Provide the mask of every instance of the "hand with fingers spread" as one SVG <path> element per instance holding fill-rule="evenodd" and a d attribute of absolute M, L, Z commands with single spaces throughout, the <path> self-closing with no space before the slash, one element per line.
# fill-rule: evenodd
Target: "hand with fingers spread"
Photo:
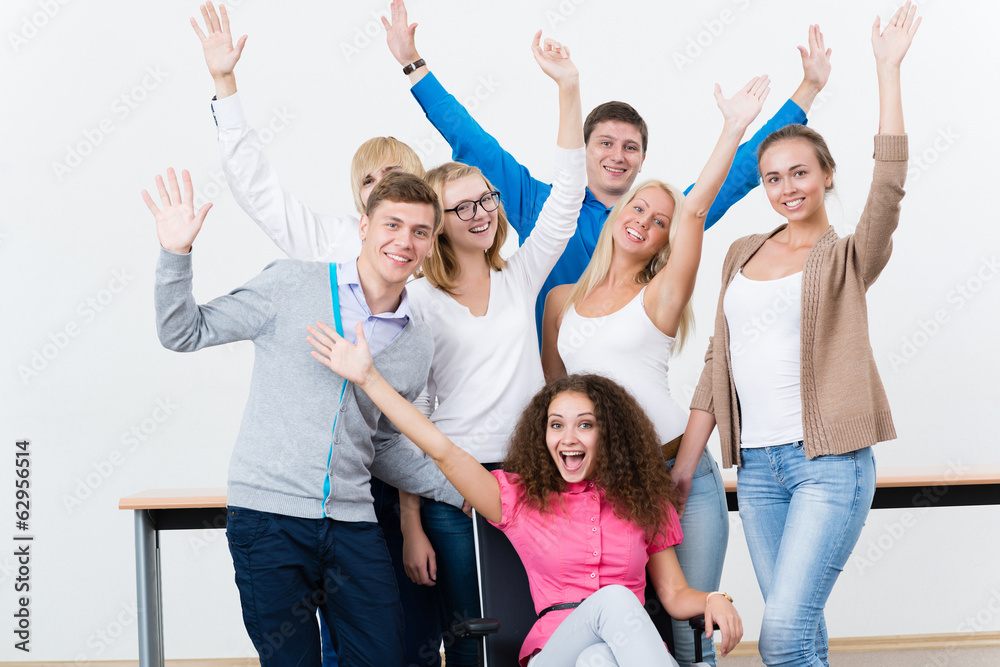
<path fill-rule="evenodd" d="M 308 336 L 307 341 L 315 350 L 311 353 L 314 358 L 340 376 L 362 388 L 376 373 L 369 347 L 365 339 L 361 321 L 356 325 L 357 344 L 352 344 L 327 325 L 318 321 L 315 327 L 307 326 Z"/>
<path fill-rule="evenodd" d="M 534 57 L 544 73 L 561 86 L 578 82 L 579 72 L 576 66 L 570 58 L 570 52 L 568 47 L 548 38 L 541 42 L 542 31 L 540 29 L 534 36 L 531 49 Z"/>
<path fill-rule="evenodd" d="M 149 193 L 145 189 L 141 193 L 143 200 L 154 216 L 159 240 L 164 249 L 177 254 L 189 254 L 194 240 L 200 231 L 205 218 L 212 204 L 208 202 L 195 212 L 193 206 L 193 186 L 188 170 L 181 171 L 184 189 L 182 198 L 175 172 L 172 168 L 167 171 L 168 182 L 165 186 L 163 178 L 157 174 L 156 183 L 163 209 L 157 207 Z"/>
<path fill-rule="evenodd" d="M 804 82 L 810 85 L 817 93 L 824 88 L 829 78 L 832 68 L 830 60 L 832 49 L 825 47 L 824 37 L 818 25 L 810 25 L 809 30 L 808 48 L 801 45 L 797 47 L 801 56 L 804 75 Z"/>
<path fill-rule="evenodd" d="M 885 29 L 880 31 L 880 20 L 877 16 L 872 27 L 872 44 L 877 64 L 880 66 L 898 67 L 910 46 L 922 20 L 916 16 L 917 6 L 908 1 L 893 14 L 887 23 Z"/>
<path fill-rule="evenodd" d="M 219 98 L 235 93 L 234 67 L 240 58 L 248 35 L 242 35 L 234 47 L 226 6 L 220 5 L 218 14 L 210 0 L 200 7 L 205 26 L 205 33 L 201 30 L 195 18 L 190 19 L 191 24 L 202 43 L 205 59 L 210 73 L 217 85 L 217 92 L 226 93 Z M 231 88 L 221 86 L 223 82 L 230 84 Z"/>
<path fill-rule="evenodd" d="M 407 13 L 403 0 L 393 0 L 390 7 L 391 11 L 391 22 L 384 17 L 380 18 L 386 30 L 387 36 L 387 43 L 392 54 L 400 65 L 407 65 L 421 59 L 415 47 L 415 31 L 417 27 L 417 23 L 407 24 Z"/>
<path fill-rule="evenodd" d="M 742 88 L 729 98 L 724 98 L 719 85 L 715 85 L 715 98 L 726 122 L 730 123 L 743 130 L 757 117 L 770 91 L 770 82 L 767 74 L 752 79 Z"/>

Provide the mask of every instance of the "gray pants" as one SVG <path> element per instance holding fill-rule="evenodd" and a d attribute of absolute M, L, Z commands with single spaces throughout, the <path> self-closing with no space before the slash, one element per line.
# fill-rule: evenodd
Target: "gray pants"
<path fill-rule="evenodd" d="M 637 667 L 656 666 L 677 667 L 677 663 L 670 655 L 648 615 L 633 592 L 621 585 L 611 585 L 602 588 L 590 596 L 567 616 L 551 636 L 541 652 L 535 655 L 529 663 L 529 667 Z"/>

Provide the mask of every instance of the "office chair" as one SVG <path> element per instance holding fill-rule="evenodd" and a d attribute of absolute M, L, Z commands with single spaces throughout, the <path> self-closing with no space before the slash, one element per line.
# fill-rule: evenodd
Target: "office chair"
<path fill-rule="evenodd" d="M 537 618 L 531 597 L 526 572 L 514 548 L 505 535 L 475 512 L 473 517 L 479 584 L 483 618 L 471 619 L 455 624 L 452 629 L 458 637 L 479 637 L 479 662 L 482 667 L 515 667 L 518 663 L 518 654 L 524 640 Z M 645 607 L 658 631 L 672 653 L 673 649 L 673 638 L 670 618 L 659 601 L 651 585 L 647 585 Z M 703 659 L 700 637 L 704 632 L 704 615 L 699 615 L 689 621 L 695 636 L 696 663 Z"/>

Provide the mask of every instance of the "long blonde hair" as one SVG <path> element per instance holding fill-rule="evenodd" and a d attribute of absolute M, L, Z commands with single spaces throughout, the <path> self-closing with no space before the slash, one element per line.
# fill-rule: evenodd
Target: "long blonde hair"
<path fill-rule="evenodd" d="M 598 286 L 606 280 L 610 271 L 614 247 L 614 242 L 612 230 L 620 214 L 633 200 L 639 191 L 652 187 L 658 188 L 669 196 L 675 204 L 668 234 L 668 241 L 635 276 L 636 282 L 643 285 L 648 284 L 652 279 L 667 263 L 679 226 L 679 222 L 684 200 L 684 193 L 674 186 L 658 180 L 647 180 L 632 188 L 613 208 L 603 226 L 589 264 L 571 291 L 563 308 L 563 314 L 572 305 L 583 300 Z M 689 300 L 680 314 L 678 329 L 672 352 L 679 353 L 694 325 L 693 309 Z"/>
<path fill-rule="evenodd" d="M 457 286 L 456 281 L 460 269 L 449 240 L 443 233 L 435 235 L 433 255 L 422 263 L 422 274 L 432 286 L 452 295 Z M 441 209 L 444 209 L 444 189 L 447 184 L 470 176 L 477 176 L 483 179 L 489 189 L 494 190 L 493 186 L 478 168 L 457 162 L 448 162 L 428 171 L 425 179 L 437 194 Z M 485 260 L 492 270 L 501 270 L 507 265 L 500 255 L 500 250 L 507 237 L 509 226 L 502 202 L 497 209 L 497 226 L 495 238 L 491 247 L 485 251 Z"/>

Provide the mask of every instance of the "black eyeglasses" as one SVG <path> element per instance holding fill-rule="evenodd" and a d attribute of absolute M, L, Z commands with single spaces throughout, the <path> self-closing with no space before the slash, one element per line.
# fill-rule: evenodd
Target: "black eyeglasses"
<path fill-rule="evenodd" d="M 484 211 L 491 212 L 497 210 L 500 200 L 500 193 L 494 190 L 486 193 L 477 201 L 471 200 L 467 200 L 460 202 L 453 208 L 444 210 L 444 212 L 454 212 L 460 220 L 467 221 L 472 220 L 477 214 L 478 207 L 482 207 Z"/>

